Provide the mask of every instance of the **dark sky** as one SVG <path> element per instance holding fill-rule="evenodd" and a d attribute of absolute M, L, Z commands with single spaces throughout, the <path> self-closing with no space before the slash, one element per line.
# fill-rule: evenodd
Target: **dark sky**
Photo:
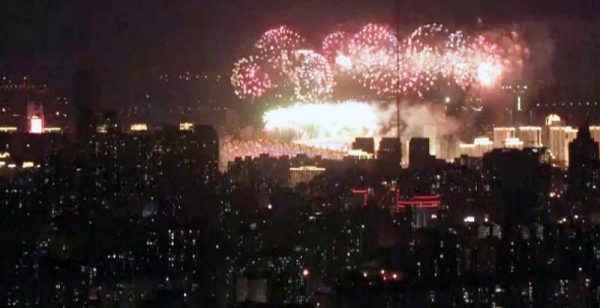
<path fill-rule="evenodd" d="M 53 84 L 69 84 L 74 67 L 74 55 L 87 51 L 94 56 L 104 84 L 121 87 L 136 76 L 143 76 L 162 71 L 227 71 L 234 59 L 248 50 L 248 46 L 267 28 L 285 23 L 316 41 L 329 29 L 334 29 L 337 25 L 376 21 L 389 22 L 394 20 L 397 0 L 192 0 L 95 0 L 0 0 L 0 72 L 12 76 L 28 74 Z M 600 0 L 400 0 L 402 23 L 436 21 L 454 24 L 459 26 L 472 23 L 480 16 L 487 23 L 508 24 L 516 20 L 554 16 L 570 16 L 585 20 L 597 18 L 600 7 Z"/>

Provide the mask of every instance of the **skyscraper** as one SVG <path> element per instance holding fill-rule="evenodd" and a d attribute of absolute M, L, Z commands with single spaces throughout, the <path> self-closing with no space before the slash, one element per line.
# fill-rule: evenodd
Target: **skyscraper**
<path fill-rule="evenodd" d="M 518 137 L 523 143 L 524 147 L 542 147 L 542 128 L 535 126 L 522 126 L 518 128 Z"/>
<path fill-rule="evenodd" d="M 584 168 L 591 163 L 598 161 L 599 155 L 598 142 L 593 139 L 588 125 L 587 124 L 580 127 L 577 133 L 577 137 L 569 144 L 569 169 L 571 170 L 577 168 Z"/>
<path fill-rule="evenodd" d="M 521 224 L 528 225 L 535 222 L 541 222 L 546 218 L 551 177 L 549 161 L 549 155 L 546 149 L 527 148 L 522 150 L 514 149 L 496 149 L 484 155 L 483 161 L 490 203 L 488 210 L 491 219 L 495 222 L 502 224 Z"/>
<path fill-rule="evenodd" d="M 549 129 L 548 147 L 551 152 L 553 156 L 553 164 L 562 167 L 566 167 L 569 162 L 569 143 L 576 137 L 577 133 L 577 129 L 567 126 L 550 126 Z"/>
<path fill-rule="evenodd" d="M 73 77 L 73 102 L 76 109 L 76 136 L 78 141 L 82 142 L 89 141 L 96 129 L 96 119 L 95 115 L 99 107 L 100 93 L 100 89 L 93 66 L 92 62 L 88 57 L 82 56 L 78 58 L 77 68 Z"/>
<path fill-rule="evenodd" d="M 596 185 L 599 167 L 599 147 L 598 142 L 593 139 L 588 125 L 586 124 L 579 128 L 576 138 L 568 145 L 569 151 L 568 181 L 569 185 L 568 193 L 569 200 L 572 205 L 576 213 L 586 215 L 590 213 L 594 206 L 592 203 L 598 195 Z"/>
<path fill-rule="evenodd" d="M 401 146 L 400 139 L 395 137 L 385 137 L 381 139 L 377 153 L 377 167 L 379 176 L 384 179 L 389 180 L 396 176 L 400 167 L 402 154 L 401 151 Z"/>
<path fill-rule="evenodd" d="M 434 156 L 430 155 L 429 140 L 428 138 L 411 138 L 409 146 L 409 168 L 424 169 L 428 168 L 433 167 L 435 160 Z"/>
<path fill-rule="evenodd" d="M 494 148 L 503 148 L 507 139 L 515 138 L 516 136 L 516 131 L 514 127 L 494 127 L 493 132 L 493 138 Z"/>

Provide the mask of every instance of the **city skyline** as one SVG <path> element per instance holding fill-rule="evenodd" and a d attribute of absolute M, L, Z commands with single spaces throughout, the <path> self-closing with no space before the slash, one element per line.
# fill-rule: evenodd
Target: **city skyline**
<path fill-rule="evenodd" d="M 472 307 L 600 307 L 600 4 L 595 1 L 376 0 L 372 1 L 328 0 L 86 1 L 0 1 L 0 248 L 0 307 L 182 307 L 253 308 Z"/>

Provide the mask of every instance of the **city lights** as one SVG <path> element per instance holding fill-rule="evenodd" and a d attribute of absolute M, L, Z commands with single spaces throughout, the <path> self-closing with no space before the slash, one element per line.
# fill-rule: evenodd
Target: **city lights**
<path fill-rule="evenodd" d="M 597 13 L 590 0 L 565 7 L 536 0 L 508 0 L 501 6 L 448 0 L 435 3 L 403 1 L 278 1 L 153 1 L 108 7 L 64 1 L 52 6 L 34 1 L 12 6 L 0 21 L 4 27 L 0 90 L 0 245 L 4 250 L 1 258 L 0 307 L 188 307 L 600 307 L 600 72 Z"/>

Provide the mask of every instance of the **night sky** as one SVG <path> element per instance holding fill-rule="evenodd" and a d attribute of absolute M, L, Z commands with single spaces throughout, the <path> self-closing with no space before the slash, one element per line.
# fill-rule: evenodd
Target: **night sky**
<path fill-rule="evenodd" d="M 93 55 L 104 87 L 114 86 L 117 94 L 133 76 L 147 76 L 161 72 L 195 71 L 212 72 L 227 72 L 235 58 L 246 53 L 253 42 L 268 27 L 286 23 L 317 43 L 326 32 L 339 26 L 368 21 L 394 22 L 397 2 L 393 0 L 320 0 L 198 0 L 194 1 L 168 0 L 110 0 L 96 1 L 0 0 L 0 73 L 15 77 L 27 74 L 54 85 L 69 85 L 76 54 L 85 52 Z M 461 0 L 457 1 L 439 0 L 400 0 L 402 24 L 438 21 L 461 27 L 474 24 L 479 16 L 488 24 L 510 24 L 517 21 L 562 16 L 587 22 L 599 16 L 600 0 Z"/>

